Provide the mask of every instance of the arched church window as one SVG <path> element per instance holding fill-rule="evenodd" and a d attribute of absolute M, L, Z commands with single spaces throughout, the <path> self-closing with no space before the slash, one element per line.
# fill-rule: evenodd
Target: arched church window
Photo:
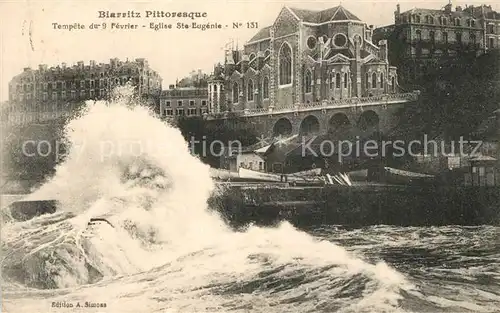
<path fill-rule="evenodd" d="M 341 86 L 341 78 L 340 73 L 336 73 L 336 77 L 335 79 L 336 83 L 335 81 L 336 88 L 340 88 Z"/>
<path fill-rule="evenodd" d="M 292 80 L 292 52 L 291 48 L 289 44 L 285 42 L 281 47 L 279 53 L 279 84 L 284 85 L 291 84 Z"/>
<path fill-rule="evenodd" d="M 268 99 L 269 97 L 269 80 L 267 76 L 265 78 L 264 76 L 263 85 L 263 97 L 264 99 Z"/>
<path fill-rule="evenodd" d="M 307 93 L 311 93 L 312 91 L 312 85 L 311 87 L 312 81 L 312 75 L 310 70 L 306 70 L 305 77 L 305 92 Z"/>
<path fill-rule="evenodd" d="M 344 88 L 346 88 L 347 90 L 348 86 L 348 73 L 344 73 Z"/>
<path fill-rule="evenodd" d="M 247 85 L 247 100 L 249 101 L 253 101 L 254 97 L 254 86 L 253 81 L 254 80 L 250 79 Z"/>
<path fill-rule="evenodd" d="M 238 83 L 235 82 L 233 85 L 232 91 L 232 95 L 233 103 L 238 103 L 239 101 L 239 88 Z"/>
<path fill-rule="evenodd" d="M 376 73 L 373 73 L 372 76 L 372 88 L 376 88 L 377 84 L 377 77 Z"/>

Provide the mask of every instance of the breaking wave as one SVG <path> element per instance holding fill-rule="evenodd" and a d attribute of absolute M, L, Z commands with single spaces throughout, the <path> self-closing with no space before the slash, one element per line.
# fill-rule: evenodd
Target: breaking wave
<path fill-rule="evenodd" d="M 110 312 L 189 308 L 201 311 L 216 307 L 219 312 L 226 310 L 278 311 L 319 312 L 377 312 L 398 311 L 401 290 L 411 288 L 403 276 L 383 263 L 371 264 L 348 252 L 342 247 L 326 241 L 320 241 L 286 223 L 274 228 L 249 227 L 243 232 L 233 232 L 217 214 L 207 208 L 207 199 L 217 191 L 209 173 L 209 168 L 192 155 L 180 131 L 156 118 L 150 111 L 136 102 L 125 87 L 112 102 L 89 101 L 79 115 L 65 126 L 65 136 L 70 152 L 57 169 L 54 177 L 31 195 L 29 199 L 57 199 L 61 205 L 56 213 L 42 216 L 23 222 L 9 222 L 2 225 L 2 247 L 5 252 L 2 263 L 3 279 L 7 284 L 6 306 L 12 296 L 18 310 L 20 302 L 24 311 L 37 311 L 37 305 L 32 299 L 40 292 L 53 299 L 107 301 Z M 89 219 L 106 218 L 109 224 L 89 225 Z M 109 305 L 110 299 L 119 299 L 120 303 Z"/>

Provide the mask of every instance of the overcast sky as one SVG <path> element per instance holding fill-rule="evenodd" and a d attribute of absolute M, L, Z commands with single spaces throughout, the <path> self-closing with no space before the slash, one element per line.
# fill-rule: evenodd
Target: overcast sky
<path fill-rule="evenodd" d="M 283 5 L 309 9 L 324 9 L 341 4 L 368 24 L 379 26 L 391 24 L 394 18 L 393 13 L 399 1 L 402 12 L 416 7 L 440 9 L 447 1 L 428 1 L 422 0 L 418 2 L 389 0 L 379 1 L 345 0 L 341 2 L 331 1 L 277 1 L 255 0 L 248 1 L 214 0 L 203 0 L 95 1 L 58 1 L 48 0 L 42 1 L 0 0 L 1 50 L 0 101 L 8 99 L 8 82 L 25 67 L 36 68 L 41 62 L 50 66 L 66 62 L 69 66 L 81 60 L 88 64 L 89 60 L 106 63 L 113 57 L 134 59 L 140 57 L 147 58 L 153 68 L 157 70 L 163 78 L 164 89 L 177 79 L 186 76 L 192 69 L 200 69 L 209 73 L 213 68 L 213 64 L 223 60 L 223 46 L 232 39 L 239 42 L 240 46 L 255 33 L 256 29 L 231 29 L 232 22 L 258 22 L 259 28 L 272 24 Z M 155 31 L 147 28 L 141 28 L 137 30 L 108 30 L 78 30 L 70 31 L 53 29 L 52 23 L 68 24 L 73 23 L 80 23 L 87 26 L 91 23 L 114 22 L 147 25 L 151 22 L 166 23 L 193 22 L 187 18 L 165 19 L 145 19 L 144 10 L 182 11 L 207 12 L 207 17 L 195 20 L 200 23 L 218 23 L 231 26 L 222 30 L 180 30 L 176 29 Z M 106 20 L 98 18 L 98 10 L 117 12 L 132 10 L 143 13 L 143 17 L 139 19 L 130 19 Z M 460 6 L 488 4 L 500 12 L 499 1 L 470 1 L 453 2 Z"/>

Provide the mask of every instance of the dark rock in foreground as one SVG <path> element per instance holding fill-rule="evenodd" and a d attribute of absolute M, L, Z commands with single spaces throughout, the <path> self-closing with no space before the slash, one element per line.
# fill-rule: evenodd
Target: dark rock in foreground
<path fill-rule="evenodd" d="M 495 187 L 407 186 L 367 185 L 358 186 L 302 187 L 268 186 L 264 185 L 252 186 L 242 185 L 220 185 L 218 193 L 209 200 L 210 207 L 218 211 L 229 224 L 236 228 L 252 223 L 264 225 L 271 225 L 283 220 L 287 220 L 298 226 L 326 224 L 357 226 L 377 225 L 381 224 L 405 226 L 476 225 L 500 225 L 500 189 Z M 44 214 L 56 212 L 57 203 L 53 200 L 42 200 L 40 201 L 16 201 L 8 207 L 12 219 L 22 221 Z"/>

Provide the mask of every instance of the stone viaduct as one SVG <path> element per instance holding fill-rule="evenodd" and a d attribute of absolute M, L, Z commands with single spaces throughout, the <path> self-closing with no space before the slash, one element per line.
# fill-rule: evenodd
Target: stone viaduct
<path fill-rule="evenodd" d="M 411 93 L 386 95 L 366 98 L 357 98 L 334 101 L 327 101 L 320 103 L 306 104 L 276 109 L 260 109 L 235 112 L 236 116 L 243 117 L 247 123 L 253 124 L 259 133 L 266 137 L 297 134 L 301 135 L 324 134 L 342 129 L 354 127 L 362 131 L 376 131 L 386 133 L 398 124 L 399 120 L 395 113 L 404 106 L 417 101 L 420 93 L 416 91 Z M 230 119 L 226 114 L 219 116 L 207 116 L 207 119 Z"/>

